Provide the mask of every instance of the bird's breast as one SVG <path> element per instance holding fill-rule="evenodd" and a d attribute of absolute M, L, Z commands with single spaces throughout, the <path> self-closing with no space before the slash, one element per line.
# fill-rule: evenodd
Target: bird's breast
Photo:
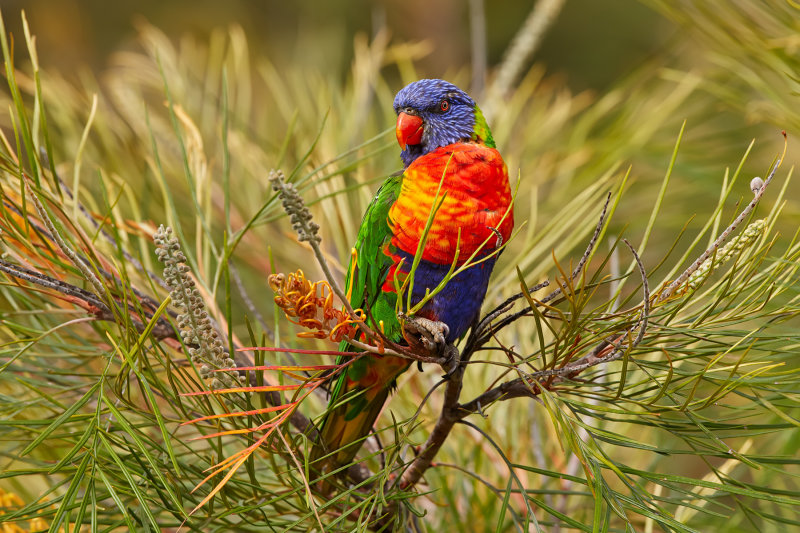
<path fill-rule="evenodd" d="M 490 252 L 501 242 L 509 239 L 513 226 L 513 214 L 511 193 L 506 166 L 497 150 L 478 144 L 458 143 L 439 148 L 415 160 L 405 171 L 401 192 L 389 212 L 389 223 L 393 234 L 392 246 L 414 256 L 425 232 L 425 227 L 435 205 L 439 206 L 434 215 L 426 238 L 423 259 L 438 264 L 451 264 L 458 253 L 457 263 L 463 263 L 477 250 L 480 256 Z"/>

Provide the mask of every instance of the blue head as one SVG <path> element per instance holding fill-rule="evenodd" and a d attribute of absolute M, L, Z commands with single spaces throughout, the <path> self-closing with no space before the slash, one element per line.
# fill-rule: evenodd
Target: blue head
<path fill-rule="evenodd" d="M 402 147 L 401 157 L 406 167 L 417 158 L 434 150 L 439 147 L 462 141 L 471 141 L 483 142 L 490 146 L 494 145 L 482 114 L 470 96 L 453 84 L 439 79 L 424 79 L 409 84 L 398 92 L 394 100 L 394 109 L 398 116 L 396 131 L 398 141 Z M 477 135 L 476 130 L 485 134 L 481 136 Z"/>

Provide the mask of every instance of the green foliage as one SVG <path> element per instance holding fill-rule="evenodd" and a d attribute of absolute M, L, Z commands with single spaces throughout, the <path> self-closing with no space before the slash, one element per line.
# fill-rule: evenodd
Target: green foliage
<path fill-rule="evenodd" d="M 507 381 L 538 374 L 538 381 L 520 380 L 531 396 L 483 404 L 454 427 L 420 486 L 402 489 L 396 481 L 439 417 L 439 368 L 404 374 L 379 426 L 383 452 L 368 443 L 359 457 L 370 473 L 358 483 L 322 496 L 305 461 L 312 430 L 300 431 L 301 412 L 314 419 L 321 411 L 319 354 L 237 351 L 238 346 L 263 346 L 332 349 L 330 342 L 301 340 L 271 303 L 266 274 L 304 268 L 310 278 L 322 278 L 305 243 L 298 242 L 267 178 L 270 169 L 282 169 L 315 215 L 328 265 L 342 277 L 361 216 L 379 183 L 399 166 L 391 132 L 391 100 L 396 89 L 416 78 L 417 46 L 358 39 L 352 71 L 343 83 L 333 71 L 277 70 L 268 58 L 250 58 L 245 37 L 237 28 L 177 45 L 156 29 L 142 26 L 137 50 L 116 54 L 100 81 L 84 76 L 78 83 L 40 69 L 31 36 L 25 34 L 31 65 L 13 66 L 6 31 L 0 27 L 9 91 L 2 95 L 0 167 L 2 265 L 8 274 L 0 288 L 0 488 L 24 502 L 0 511 L 0 525 L 43 519 L 52 532 L 84 523 L 94 530 L 158 530 L 183 526 L 192 531 L 346 530 L 374 528 L 381 508 L 397 509 L 393 523 L 422 530 L 779 531 L 799 524 L 798 397 L 798 197 L 790 186 L 792 149 L 748 223 L 764 219 L 764 230 L 714 256 L 704 275 L 663 301 L 656 294 L 698 258 L 751 198 L 747 180 L 766 173 L 784 145 L 776 129 L 800 129 L 796 52 L 797 14 L 789 4 L 673 2 L 646 2 L 681 26 L 681 38 L 602 95 L 572 94 L 535 65 L 511 92 L 484 106 L 496 143 L 521 185 L 514 204 L 519 231 L 500 257 L 485 309 L 548 278 L 562 288 L 560 296 L 542 305 L 546 289 L 516 301 L 519 318 L 501 329 L 465 368 L 462 405 Z M 159 224 L 172 226 L 214 328 L 222 334 L 215 343 L 240 365 L 303 366 L 295 372 L 253 372 L 244 408 L 203 392 L 209 388 L 182 345 L 151 237 Z M 589 367 L 571 380 L 555 373 L 610 339 L 619 343 L 619 360 Z M 608 191 L 613 191 L 609 220 L 580 277 L 567 276 L 588 242 Z M 619 240 L 632 241 L 654 295 L 641 343 L 633 343 L 644 311 L 641 275 Z M 463 85 L 468 74 L 457 70 L 446 77 Z"/>

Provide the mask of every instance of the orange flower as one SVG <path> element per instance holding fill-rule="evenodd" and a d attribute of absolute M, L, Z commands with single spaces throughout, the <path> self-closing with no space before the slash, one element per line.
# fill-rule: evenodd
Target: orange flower
<path fill-rule="evenodd" d="M 302 270 L 286 275 L 281 273 L 270 275 L 268 279 L 269 285 L 276 294 L 274 301 L 282 309 L 289 320 L 309 330 L 298 333 L 298 337 L 323 339 L 328 338 L 337 343 L 344 339 L 353 339 L 358 336 L 359 324 L 366 320 L 366 314 L 360 309 L 355 310 L 359 320 L 354 320 L 345 311 L 335 308 L 332 287 L 325 281 L 309 282 Z"/>

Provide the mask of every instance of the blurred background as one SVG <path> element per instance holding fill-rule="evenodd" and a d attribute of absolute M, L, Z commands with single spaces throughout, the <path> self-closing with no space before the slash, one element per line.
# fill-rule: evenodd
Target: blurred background
<path fill-rule="evenodd" d="M 323 279 L 304 244 L 297 241 L 267 179 L 270 169 L 281 169 L 297 185 L 322 227 L 323 245 L 336 275 L 343 277 L 359 222 L 380 181 L 400 168 L 391 103 L 396 90 L 421 77 L 443 77 L 469 90 L 483 108 L 512 178 L 521 177 L 514 213 L 521 232 L 499 259 L 485 308 L 518 291 L 517 267 L 530 285 L 557 274 L 554 258 L 564 267 L 582 254 L 608 191 L 624 193 L 587 272 L 608 279 L 631 264 L 627 250 L 607 262 L 616 236 L 628 237 L 641 254 L 652 286 L 676 278 L 751 198 L 750 177 L 764 175 L 784 147 L 783 129 L 788 132 L 789 154 L 754 216 L 772 216 L 777 244 L 766 263 L 787 266 L 781 255 L 800 224 L 800 191 L 788 181 L 798 154 L 794 138 L 800 131 L 800 13 L 791 0 L 587 0 L 491 1 L 425 0 L 339 1 L 200 1 L 0 0 L 6 30 L 12 35 L 22 101 L 46 111 L 48 137 L 36 126 L 29 135 L 41 146 L 49 142 L 48 156 L 77 201 L 57 191 L 87 234 L 95 235 L 97 220 L 113 220 L 127 251 L 152 272 L 160 268 L 153 255 L 152 232 L 161 223 L 174 227 L 213 315 L 242 339 L 251 339 L 245 317 L 258 325 L 255 341 L 322 347 L 296 338 L 297 329 L 275 311 L 265 275 L 303 268 L 310 279 Z M 753 445 L 753 456 L 796 458 L 799 436 L 786 421 L 744 395 L 713 396 L 697 410 L 705 420 L 769 420 L 769 430 L 742 428 L 693 448 L 703 434 L 683 414 L 696 390 L 678 383 L 671 392 L 680 406 L 667 429 L 638 415 L 662 396 L 655 387 L 633 391 L 629 398 L 584 402 L 579 394 L 558 396 L 598 427 L 632 438 L 596 448 L 617 462 L 654 472 L 709 477 L 732 449 Z M 537 465 L 546 473 L 526 472 L 528 486 L 551 492 L 554 508 L 589 525 L 593 519 L 590 491 L 567 481 L 560 474 L 581 475 L 581 464 L 561 446 L 565 432 L 534 402 L 505 402 L 478 423 L 518 464 Z M 434 529 L 495 530 L 496 497 L 454 470 L 438 469 L 430 474 L 431 487 L 447 487 L 453 494 L 423 504 Z M 735 345 L 765 365 L 777 361 L 796 369 L 796 317 L 794 323 L 776 321 L 783 343 L 752 350 L 739 342 L 771 319 L 760 316 L 717 332 L 717 324 L 705 325 L 711 342 L 684 365 L 702 369 L 724 347 Z M 436 461 L 468 466 L 500 486 L 507 482 L 507 466 L 482 437 L 462 429 Z M 532 56 L 521 57 L 517 74 L 493 95 L 513 41 L 536 5 L 550 5 L 554 18 Z M 796 464 L 735 470 L 732 485 L 757 484 L 779 494 L 800 494 Z M 439 374 L 406 372 L 390 408 L 401 419 L 412 416 Z M 751 516 L 728 496 L 724 516 L 695 516 L 696 531 L 753 531 Z M 19 358 L 20 369 L 50 380 L 51 356 L 66 349 L 45 334 L 60 321 L 56 314 L 39 329 L 41 359 Z M 529 321 L 503 331 L 498 340 L 526 354 L 537 354 L 539 339 Z M 699 486 L 665 492 L 665 510 L 690 523 Z M 77 331 L 67 362 L 76 369 L 93 358 L 86 345 L 94 332 Z M 23 9 L 36 43 L 42 92 L 38 95 L 20 16 Z M 796 414 L 796 381 L 776 382 L 775 402 Z M 494 368 L 468 375 L 464 390 L 483 390 L 501 371 Z M 672 361 L 663 361 L 658 337 L 650 354 L 661 378 L 673 375 Z M 65 396 L 86 387 L 81 375 L 65 372 Z M 164 296 L 141 272 L 131 268 L 132 284 Z M 0 123 L 8 139 L 14 139 L 16 114 L 4 113 Z M 681 324 L 691 346 L 700 320 L 690 315 Z M 796 521 L 797 506 L 774 510 L 767 499 L 763 510 Z M 790 275 L 782 288 L 781 302 L 800 298 Z M 4 439 L 12 447 L 35 438 L 35 428 Z M 644 532 L 655 530 L 646 510 L 633 518 Z M 48 487 L 48 476 L 24 498 L 33 503 Z M 623 295 L 640 299 L 636 278 L 624 288 Z M 9 328 L 3 341 L 13 347 L 22 329 Z M 0 111 L 19 104 L 2 89 Z M 605 409 L 626 409 L 624 418 L 607 419 Z M 437 414 L 429 402 L 420 416 L 429 422 Z M 96 245 L 114 258 L 117 250 L 100 239 Z M 235 265 L 237 288 L 222 275 Z M 609 375 L 609 391 L 621 383 L 618 373 Z M 728 361 L 738 369 L 740 352 L 731 351 Z M 651 491 L 655 477 L 636 481 Z M 26 324 L 41 313 L 34 311 L 18 320 Z M 80 216 L 77 199 L 93 216 Z M 194 454 L 186 455 L 186 466 L 196 467 Z M 619 479 L 608 482 L 627 495 Z M 671 167 L 670 186 L 661 187 Z M 603 287 L 598 300 L 613 295 Z M 30 412 L 21 400 L 16 412 Z"/>
<path fill-rule="evenodd" d="M 145 20 L 174 37 L 190 33 L 200 38 L 214 28 L 234 24 L 243 26 L 253 53 L 268 55 L 274 62 L 321 68 L 344 74 L 353 59 L 353 36 L 360 31 L 370 35 L 385 26 L 395 41 L 427 40 L 435 51 L 419 62 L 420 69 L 430 76 L 453 71 L 471 63 L 470 6 L 477 3 L 463 0 L 337 0 L 322 2 L 304 0 L 293 2 L 270 0 L 193 1 L 189 0 L 117 2 L 98 0 L 3 0 L 0 5 L 4 9 L 9 30 L 21 36 L 19 17 L 13 16 L 14 11 L 24 9 L 36 34 L 41 57 L 48 67 L 68 72 L 87 67 L 103 69 L 110 53 L 130 46 L 137 36 L 136 21 Z M 547 66 L 548 72 L 563 74 L 572 90 L 603 89 L 633 67 L 663 48 L 665 41 L 679 37 L 679 27 L 636 0 L 570 0 L 565 2 L 557 20 L 545 37 L 536 59 Z M 485 2 L 486 52 L 489 65 L 497 64 L 534 3 L 527 0 Z M 18 46 L 17 54 L 22 58 L 26 51 Z"/>
<path fill-rule="evenodd" d="M 781 147 L 780 130 L 797 131 L 800 120 L 792 102 L 799 85 L 792 76 L 798 45 L 798 16 L 791 3 L 778 1 L 769 6 L 743 0 L 730 2 L 635 0 L 549 0 L 551 18 L 531 56 L 523 56 L 514 76 L 495 95 L 489 92 L 516 36 L 537 2 L 517 0 L 497 2 L 449 0 L 311 1 L 172 1 L 106 2 L 98 0 L 1 0 L 6 28 L 16 37 L 15 56 L 20 66 L 29 64 L 19 13 L 24 10 L 36 40 L 40 62 L 46 74 L 64 81 L 63 91 L 77 88 L 85 108 L 92 93 L 116 109 L 137 105 L 130 95 L 153 104 L 161 101 L 160 82 L 132 58 L 141 52 L 155 58 L 166 43 L 175 48 L 176 96 L 193 95 L 184 82 L 197 83 L 197 100 L 216 101 L 220 86 L 213 74 L 225 54 L 233 54 L 239 61 L 231 89 L 245 94 L 233 119 L 246 122 L 253 141 L 275 154 L 292 126 L 291 111 L 297 112 L 310 137 L 327 111 L 335 118 L 349 112 L 354 122 L 333 141 L 336 150 L 315 152 L 311 159 L 319 163 L 394 124 L 388 100 L 403 84 L 420 77 L 442 77 L 465 87 L 486 111 L 512 174 L 519 170 L 539 185 L 573 183 L 581 174 L 595 178 L 616 165 L 632 164 L 636 181 L 658 185 L 683 120 L 688 121 L 676 179 L 691 181 L 689 207 L 716 201 L 724 167 L 734 167 L 752 139 L 769 140 L 769 144 L 757 143 L 744 168 L 746 175 L 760 175 Z M 362 109 L 345 110 L 335 94 L 352 83 Z M 291 95 L 275 97 L 280 91 L 265 73 L 268 69 Z M 137 94 L 138 82 L 149 77 L 152 94 Z M 688 212 L 676 212 L 675 227 L 681 227 Z M 383 168 L 387 172 L 398 164 L 393 155 Z M 314 90 L 320 83 L 327 87 L 328 96 Z M 671 190 L 679 199 L 688 200 L 680 190 Z M 284 119 L 275 123 L 276 105 Z M 125 88 L 125 78 L 138 81 Z M 323 131 L 323 142 L 334 132 Z M 526 87 L 514 97 L 512 89 Z M 788 152 L 795 158 L 794 142 Z M 531 99 L 522 103 L 520 93 Z"/>

